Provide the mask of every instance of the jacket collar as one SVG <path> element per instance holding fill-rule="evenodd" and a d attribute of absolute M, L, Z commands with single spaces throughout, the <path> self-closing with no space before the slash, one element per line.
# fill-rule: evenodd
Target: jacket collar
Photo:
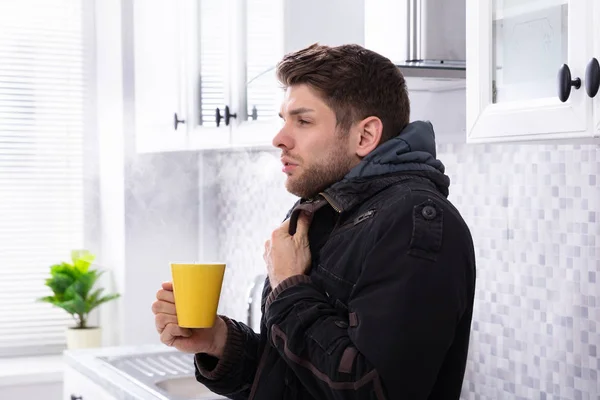
<path fill-rule="evenodd" d="M 439 189 L 445 187 L 443 181 L 439 175 L 423 171 L 417 171 L 407 172 L 394 173 L 371 177 L 357 178 L 349 180 L 344 180 L 336 183 L 321 193 L 319 194 L 339 213 L 347 211 L 364 202 L 371 197 L 392 185 L 405 181 L 414 181 L 419 180 L 425 182 L 438 190 L 446 197 L 448 192 Z M 443 182 L 435 182 L 440 180 Z"/>
<path fill-rule="evenodd" d="M 435 135 L 431 123 L 424 121 L 416 121 L 409 124 L 401 131 L 399 135 L 383 143 L 362 159 L 360 163 L 350 170 L 343 179 L 333 184 L 313 199 L 308 200 L 303 199 L 297 203 L 291 212 L 297 210 L 298 214 L 304 207 L 309 211 L 316 211 L 315 207 L 324 207 L 323 199 L 340 214 L 362 203 L 372 196 L 390 186 L 401 181 L 411 179 L 420 179 L 428 182 L 436 188 L 444 196 L 448 196 L 449 179 L 445 172 L 445 166 L 436 158 Z M 292 220 L 298 218 L 296 214 Z"/>

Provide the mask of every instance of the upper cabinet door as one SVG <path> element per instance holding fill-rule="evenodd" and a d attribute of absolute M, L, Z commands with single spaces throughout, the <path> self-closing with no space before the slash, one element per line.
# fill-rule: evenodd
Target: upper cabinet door
<path fill-rule="evenodd" d="M 284 54 L 284 0 L 235 0 L 233 17 L 236 22 L 232 31 L 234 37 L 232 53 L 235 67 L 233 81 L 237 83 L 232 91 L 235 108 L 239 113 L 233 133 L 233 145 L 254 145 L 269 146 L 281 124 L 278 114 L 284 94 L 276 78 L 276 65 Z"/>
<path fill-rule="evenodd" d="M 594 19 L 593 23 L 594 29 L 594 52 L 593 56 L 595 60 L 590 60 L 586 69 L 586 76 L 589 76 L 590 80 L 587 84 L 593 96 L 594 122 L 593 129 L 595 137 L 600 137 L 600 89 L 600 71 L 596 67 L 600 66 L 597 62 L 600 62 L 600 2 L 596 1 L 594 4 L 594 12 L 593 10 Z"/>
<path fill-rule="evenodd" d="M 188 118 L 184 105 L 183 95 L 180 89 L 182 77 L 182 54 L 183 48 L 181 26 L 182 11 L 177 2 L 169 0 L 133 0 L 133 19 L 134 107 L 136 138 L 136 147 L 139 152 L 154 151 L 179 150 L 187 147 L 187 128 L 185 124 Z M 186 121 L 175 123 L 175 117 L 179 121 Z"/>
<path fill-rule="evenodd" d="M 179 0 L 173 3 L 181 2 L 185 8 L 185 17 L 184 32 L 186 54 L 184 58 L 185 81 L 182 89 L 186 100 L 186 110 L 190 118 L 188 129 L 190 149 L 215 148 L 226 146 L 230 143 L 231 128 L 239 113 L 231 103 L 231 30 L 232 21 L 231 16 L 233 0 Z"/>
<path fill-rule="evenodd" d="M 476 142 L 558 139 L 592 137 L 592 101 L 584 89 L 585 69 L 593 55 L 594 19 L 594 0 L 467 0 L 467 142 Z"/>

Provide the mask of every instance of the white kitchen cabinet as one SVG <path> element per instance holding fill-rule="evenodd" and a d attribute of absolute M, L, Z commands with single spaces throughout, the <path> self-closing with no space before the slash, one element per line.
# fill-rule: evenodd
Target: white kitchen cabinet
<path fill-rule="evenodd" d="M 467 0 L 467 143 L 561 139 L 576 140 L 598 137 L 599 108 L 596 99 L 591 99 L 585 91 L 585 79 L 586 67 L 593 57 L 600 58 L 598 25 L 600 6 L 593 0 Z M 564 63 L 570 71 L 572 81 L 580 80 L 580 87 L 570 86 L 570 93 L 564 102 L 559 99 L 559 69 Z"/>
<path fill-rule="evenodd" d="M 230 127 L 220 121 L 217 127 L 216 110 L 219 106 L 219 114 L 224 116 L 229 97 L 229 60 L 230 52 L 229 29 L 229 0 L 133 0 L 131 27 L 133 34 L 132 42 L 134 91 L 134 120 L 137 151 L 144 152 L 183 150 L 226 145 L 230 139 Z"/>
<path fill-rule="evenodd" d="M 66 400 L 117 400 L 100 386 L 87 377 L 82 374 L 71 367 L 66 367 L 64 374 L 64 386 L 63 399 Z"/>
<path fill-rule="evenodd" d="M 184 109 L 182 86 L 182 73 L 181 56 L 183 52 L 181 36 L 183 32 L 178 29 L 182 16 L 181 3 L 168 0 L 133 0 L 133 45 L 134 113 L 136 132 L 136 145 L 139 151 L 151 151 L 155 149 L 174 150 L 186 147 L 187 138 L 186 125 L 174 124 L 175 117 L 185 120 L 187 116 Z"/>
<path fill-rule="evenodd" d="M 302 2 L 291 0 L 133 0 L 132 24 L 133 38 L 134 111 L 137 152 L 154 152 L 180 150 L 196 150 L 245 146 L 268 146 L 282 124 L 278 115 L 283 93 L 275 74 L 276 63 L 287 53 L 317 42 L 330 45 L 346 43 L 364 44 L 364 0 L 327 0 L 306 0 Z"/>

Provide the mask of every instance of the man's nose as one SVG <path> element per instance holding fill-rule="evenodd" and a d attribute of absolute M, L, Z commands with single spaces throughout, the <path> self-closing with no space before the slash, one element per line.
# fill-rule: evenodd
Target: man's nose
<path fill-rule="evenodd" d="M 287 130 L 285 123 L 284 125 L 274 137 L 272 143 L 273 147 L 280 148 L 284 147 L 289 149 L 293 147 L 291 138 Z"/>

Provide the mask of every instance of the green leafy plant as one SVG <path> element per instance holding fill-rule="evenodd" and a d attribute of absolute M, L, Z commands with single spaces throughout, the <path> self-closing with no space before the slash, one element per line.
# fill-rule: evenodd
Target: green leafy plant
<path fill-rule="evenodd" d="M 77 324 L 75 329 L 84 329 L 88 327 L 87 324 L 89 313 L 98 306 L 119 297 L 119 294 L 115 294 L 103 295 L 104 288 L 98 288 L 92 290 L 98 278 L 105 272 L 90 268 L 95 258 L 95 256 L 86 250 L 73 250 L 71 253 L 72 264 L 66 262 L 62 262 L 51 266 L 50 271 L 51 277 L 46 280 L 45 285 L 52 289 L 53 295 L 40 298 L 37 301 L 46 302 L 63 309 L 73 316 Z"/>

